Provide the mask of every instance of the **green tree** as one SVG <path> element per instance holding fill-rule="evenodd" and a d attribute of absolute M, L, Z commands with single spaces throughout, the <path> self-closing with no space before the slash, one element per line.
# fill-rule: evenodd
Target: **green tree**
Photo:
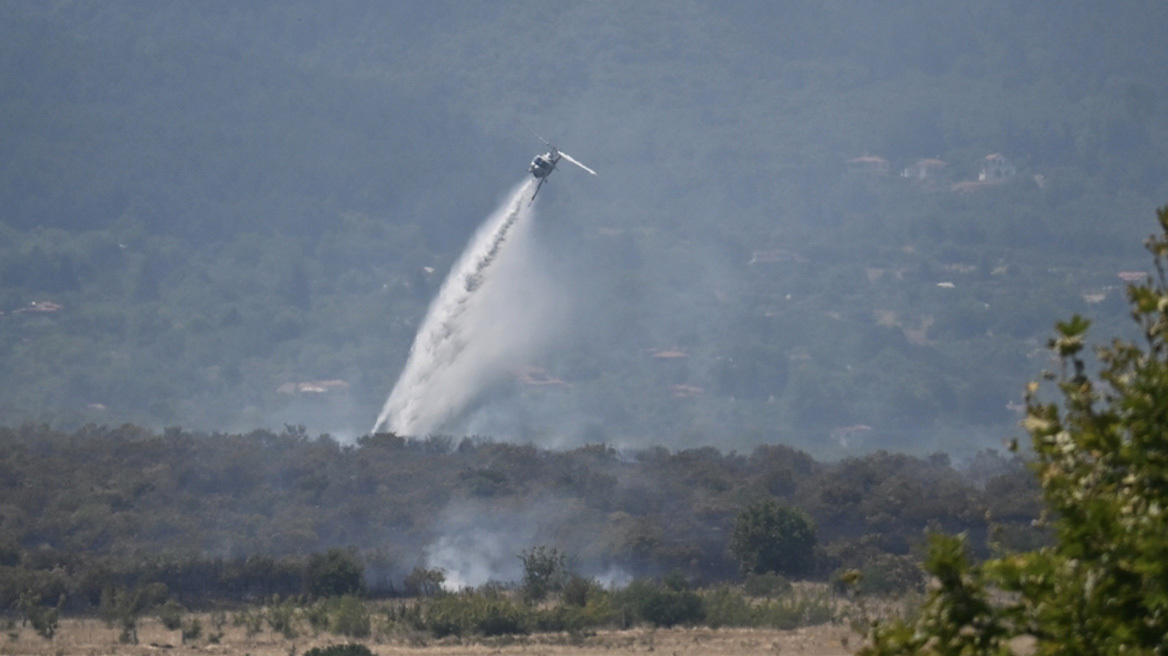
<path fill-rule="evenodd" d="M 306 568 L 305 583 L 311 595 L 319 597 L 329 597 L 351 595 L 361 595 L 365 593 L 364 578 L 364 567 L 357 554 L 351 550 L 333 548 L 322 554 L 315 554 L 310 558 Z"/>
<path fill-rule="evenodd" d="M 145 588 L 136 588 L 132 589 L 120 586 L 107 588 L 102 591 L 100 601 L 100 608 L 101 614 L 109 625 L 116 625 L 120 627 L 119 641 L 124 644 L 137 644 L 138 640 L 137 630 L 139 617 L 150 605 L 153 593 Z"/>
<path fill-rule="evenodd" d="M 1050 515 L 1055 544 L 1025 553 L 1006 555 L 978 566 L 969 564 L 953 538 L 935 538 L 926 567 L 940 583 L 927 600 L 920 616 L 912 623 L 896 622 L 876 627 L 866 654 L 945 654 L 1008 653 L 1007 639 L 1025 634 L 1037 638 L 1037 654 L 1158 654 L 1168 649 L 1168 410 L 1168 206 L 1157 211 L 1161 232 L 1145 242 L 1154 259 L 1157 276 L 1127 289 L 1133 317 L 1143 333 L 1144 345 L 1120 339 L 1095 349 L 1099 372 L 1091 377 L 1083 351 L 1089 322 L 1078 316 L 1058 324 L 1049 346 L 1061 362 L 1060 370 L 1043 376 L 1056 384 L 1063 401 L 1059 404 L 1039 400 L 1040 382 L 1027 387 L 1027 415 L 1024 422 L 1035 452 L 1034 468 Z M 1011 594 L 993 595 L 995 588 Z"/>
<path fill-rule="evenodd" d="M 426 568 L 418 566 L 403 580 L 406 594 L 414 597 L 423 596 L 427 597 L 437 595 L 443 591 L 442 585 L 445 581 L 445 574 L 443 570 L 438 568 Z"/>
<path fill-rule="evenodd" d="M 732 556 L 737 559 L 743 574 L 761 574 L 773 572 L 789 576 L 804 574 L 811 569 L 817 540 L 812 520 L 799 510 L 769 501 L 752 504 L 738 514 L 731 536 L 729 548 Z"/>
<path fill-rule="evenodd" d="M 30 591 L 20 594 L 18 607 L 22 617 L 22 624 L 27 622 L 32 625 L 36 633 L 47 640 L 52 640 L 58 627 L 58 611 L 63 599 L 58 603 L 58 607 L 48 607 L 41 605 L 41 600 L 38 595 Z"/>
<path fill-rule="evenodd" d="M 523 592 L 526 599 L 533 602 L 541 601 L 551 592 L 558 592 L 563 588 L 568 579 L 568 574 L 565 555 L 558 549 L 541 545 L 522 552 L 518 557 L 523 565 Z"/>

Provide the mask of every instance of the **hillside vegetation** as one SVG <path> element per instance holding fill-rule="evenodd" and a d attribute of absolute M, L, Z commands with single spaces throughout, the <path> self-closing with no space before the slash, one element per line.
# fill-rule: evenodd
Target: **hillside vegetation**
<path fill-rule="evenodd" d="M 1168 195 L 1168 102 L 1161 85 L 1168 11 L 1159 1 L 1061 3 L 1057 11 L 1023 1 L 953 7 L 927 3 L 798 5 L 686 2 L 663 4 L 432 3 L 396 6 L 359 2 L 158 3 L 6 2 L 0 11 L 0 359 L 0 426 L 36 421 L 70 433 L 89 423 L 244 433 L 301 424 L 351 443 L 368 429 L 402 365 L 426 306 L 459 250 L 540 146 L 527 129 L 545 134 L 601 172 L 596 180 L 558 172 L 535 206 L 542 267 L 568 308 L 554 346 L 514 366 L 559 384 L 532 385 L 530 375 L 494 388 L 447 431 L 546 445 L 613 444 L 740 448 L 779 441 L 830 458 L 879 449 L 972 454 L 1013 432 L 1025 380 L 1046 363 L 1039 345 L 1056 317 L 1089 310 L 1106 333 L 1121 332 L 1123 272 L 1146 271 L 1137 247 L 1151 209 Z M 1009 176 L 977 182 L 989 154 L 1007 158 Z M 925 158 L 946 162 L 923 180 L 898 175 Z"/>
<path fill-rule="evenodd" d="M 407 440 L 384 434 L 344 448 L 326 436 L 313 440 L 299 430 L 208 435 L 171 430 L 161 434 L 127 425 L 117 429 L 86 427 L 70 434 L 30 425 L 0 431 L 0 572 L 0 608 L 31 592 L 51 606 L 60 596 L 73 611 L 96 607 L 111 588 L 145 589 L 152 582 L 187 605 L 235 599 L 265 599 L 270 595 L 394 594 L 430 589 L 439 581 L 453 588 L 522 582 L 532 563 L 551 563 L 553 572 L 565 568 L 607 586 L 671 573 L 702 584 L 742 581 L 742 576 L 779 572 L 794 578 L 826 581 L 844 568 L 867 571 L 872 592 L 913 590 L 922 582 L 915 567 L 925 528 L 967 532 L 984 553 L 991 543 L 1024 548 L 1043 538 L 1030 524 L 1038 512 L 1037 488 L 1021 464 L 988 450 L 959 472 L 941 455 L 923 459 L 880 452 L 827 465 L 789 447 L 763 446 L 749 454 L 723 453 L 715 449 L 618 451 L 597 444 L 564 452 L 488 441 Z M 768 502 L 796 509 L 809 520 L 801 559 L 781 555 L 778 561 L 754 558 L 746 509 Z M 444 574 L 436 582 L 424 576 L 425 570 Z M 322 573 L 349 572 L 338 579 Z"/>

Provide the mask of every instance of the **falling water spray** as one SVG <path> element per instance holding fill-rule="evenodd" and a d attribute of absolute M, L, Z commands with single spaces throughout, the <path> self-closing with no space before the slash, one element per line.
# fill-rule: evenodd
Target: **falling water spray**
<path fill-rule="evenodd" d="M 374 432 L 383 427 L 399 435 L 418 436 L 428 434 L 459 415 L 482 390 L 506 371 L 508 357 L 515 355 L 515 346 L 524 342 L 522 327 L 514 325 L 514 318 L 524 310 L 494 288 L 506 271 L 501 271 L 507 242 L 521 237 L 530 213 L 529 201 L 535 181 L 530 180 L 514 189 L 504 204 L 485 221 L 451 271 L 431 305 L 413 343 L 406 364 L 373 427 Z"/>

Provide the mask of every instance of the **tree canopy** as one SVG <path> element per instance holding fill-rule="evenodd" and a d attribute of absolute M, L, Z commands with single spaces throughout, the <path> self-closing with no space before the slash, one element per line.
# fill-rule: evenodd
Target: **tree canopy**
<path fill-rule="evenodd" d="M 790 576 L 802 575 L 810 570 L 814 561 L 816 538 L 813 522 L 805 514 L 793 508 L 781 505 L 773 501 L 764 501 L 749 506 L 739 513 L 734 525 L 729 547 L 732 553 L 739 562 L 742 574 L 756 574 L 777 573 Z"/>

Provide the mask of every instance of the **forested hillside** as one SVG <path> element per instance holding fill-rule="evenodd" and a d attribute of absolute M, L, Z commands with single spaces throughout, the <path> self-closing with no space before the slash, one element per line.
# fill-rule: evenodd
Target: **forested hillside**
<path fill-rule="evenodd" d="M 971 454 L 1013 432 L 1024 382 L 1048 364 L 1041 346 L 1056 318 L 1083 311 L 1107 334 L 1123 333 L 1123 278 L 1147 271 L 1140 245 L 1154 207 L 1168 197 L 1168 102 L 1162 83 L 1168 10 L 1160 1 L 966 4 L 612 3 L 6 2 L 0 8 L 0 372 L 0 426 L 36 421 L 70 432 L 88 423 L 244 433 L 300 423 L 350 443 L 367 431 L 403 364 L 427 305 L 472 232 L 542 147 L 528 129 L 542 133 L 599 171 L 597 179 L 558 172 L 535 204 L 535 236 L 564 314 L 550 347 L 533 353 L 445 432 L 562 446 L 596 443 L 736 448 L 779 442 L 832 458 L 879 448 Z"/>

